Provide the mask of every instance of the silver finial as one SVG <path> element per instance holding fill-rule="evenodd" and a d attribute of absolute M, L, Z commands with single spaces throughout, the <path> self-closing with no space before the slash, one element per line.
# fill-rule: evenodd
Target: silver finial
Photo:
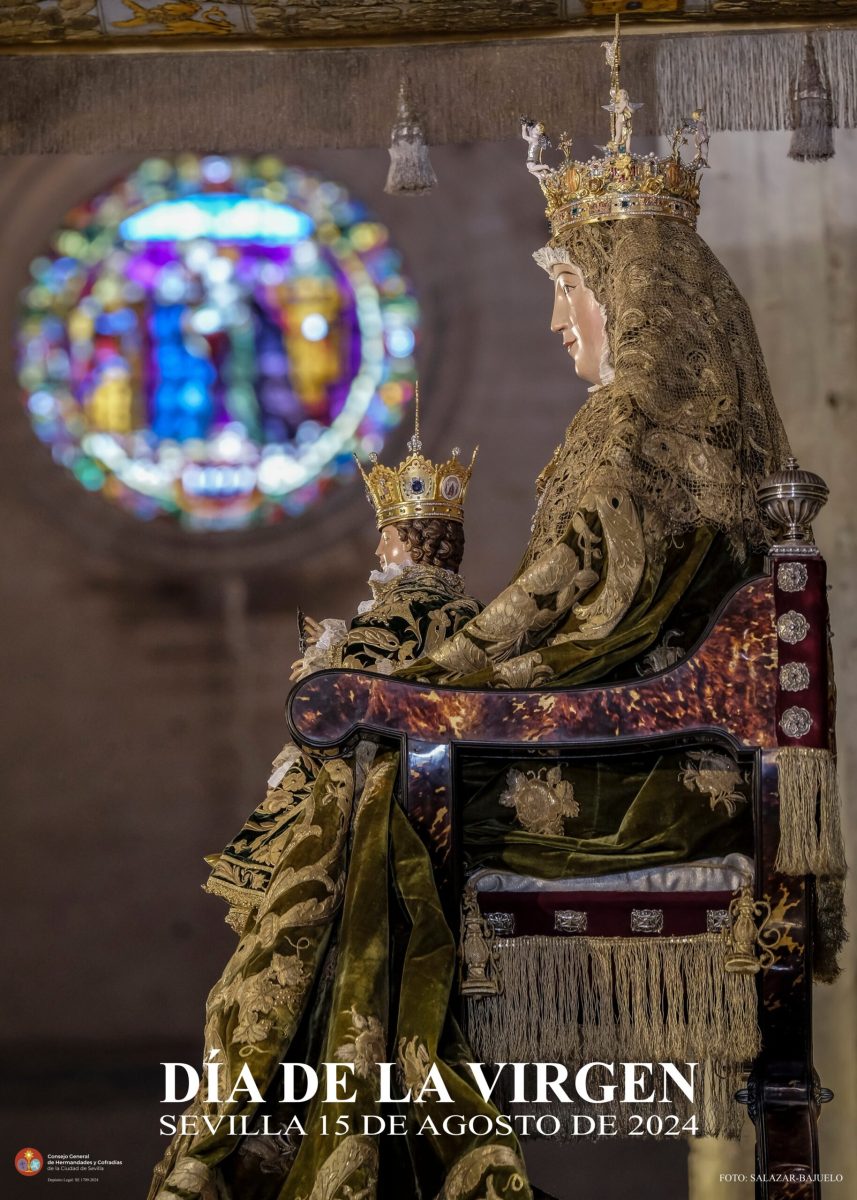
<path fill-rule="evenodd" d="M 829 490 L 824 480 L 817 474 L 800 469 L 795 457 L 789 457 L 783 469 L 773 473 L 762 480 L 757 489 L 757 497 L 760 505 L 777 532 L 776 546 L 803 544 L 813 545 L 811 523 L 828 500 Z"/>

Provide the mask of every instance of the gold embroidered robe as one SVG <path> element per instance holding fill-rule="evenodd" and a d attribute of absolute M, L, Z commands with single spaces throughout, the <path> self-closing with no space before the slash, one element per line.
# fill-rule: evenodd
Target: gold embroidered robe
<path fill-rule="evenodd" d="M 317 660 L 317 667 L 342 667 L 388 673 L 433 649 L 479 611 L 480 604 L 467 594 L 460 575 L 445 569 L 417 564 L 406 566 L 390 578 L 373 584 L 373 598 Z M 220 855 L 209 858 L 213 868 L 205 889 L 230 903 L 229 923 L 240 932 L 265 891 L 290 833 L 290 826 L 306 805 L 319 771 L 320 759 L 288 742 L 276 758 L 266 797 Z M 366 757 L 358 751 L 357 764 L 360 769 Z"/>

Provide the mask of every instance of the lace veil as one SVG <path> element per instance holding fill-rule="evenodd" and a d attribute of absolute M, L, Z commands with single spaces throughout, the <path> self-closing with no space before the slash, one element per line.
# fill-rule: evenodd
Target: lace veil
<path fill-rule="evenodd" d="M 563 536 L 579 503 L 587 493 L 625 492 L 637 502 L 650 553 L 689 527 L 707 525 L 724 531 L 738 560 L 767 539 L 754 490 L 762 477 L 781 466 L 789 451 L 748 307 L 723 266 L 693 229 L 679 221 L 642 217 L 579 227 L 533 256 L 547 271 L 555 261 L 574 265 L 605 310 L 612 377 L 608 371 L 571 423 L 562 442 L 539 480 L 540 498 L 524 567 Z"/>

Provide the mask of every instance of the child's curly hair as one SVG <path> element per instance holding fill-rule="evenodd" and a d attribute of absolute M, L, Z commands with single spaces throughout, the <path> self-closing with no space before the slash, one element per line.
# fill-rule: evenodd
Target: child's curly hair
<path fill-rule="evenodd" d="M 465 542 L 463 525 L 459 522 L 443 518 L 405 520 L 396 524 L 396 530 L 414 562 L 458 572 L 462 560 Z"/>

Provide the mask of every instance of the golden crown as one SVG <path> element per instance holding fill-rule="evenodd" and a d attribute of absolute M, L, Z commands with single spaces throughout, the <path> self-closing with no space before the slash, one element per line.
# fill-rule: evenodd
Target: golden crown
<path fill-rule="evenodd" d="M 437 465 L 422 454 L 419 424 L 419 387 L 415 386 L 415 431 L 408 443 L 409 455 L 395 468 L 379 465 L 376 453 L 369 456 L 373 467 L 368 473 L 357 463 L 366 486 L 368 499 L 374 506 L 379 529 L 398 521 L 437 517 L 462 522 L 465 496 L 478 449 L 474 450 L 470 465 L 465 465 L 458 460 L 459 448 L 454 448 L 450 459 Z"/>
<path fill-rule="evenodd" d="M 621 48 L 617 13 L 614 39 L 602 44 L 611 73 L 610 103 L 602 106 L 610 115 L 611 137 L 602 155 L 585 162 L 572 160 L 572 139 L 563 133 L 558 145 L 564 159 L 556 169 L 541 161 L 543 152 L 549 145 L 543 124 L 522 116 L 522 135 L 528 143 L 527 168 L 537 177 L 547 200 L 546 214 L 550 220 L 553 240 L 559 240 L 566 231 L 579 225 L 626 219 L 638 216 L 657 216 L 684 221 L 695 228 L 699 207 L 701 169 L 707 167 L 708 133 L 706 114 L 701 108 L 680 122 L 671 138 L 671 153 L 668 157 L 634 155 L 630 151 L 634 113 L 643 105 L 632 102 L 620 82 Z M 692 136 L 696 152 L 691 162 L 682 161 L 681 150 Z"/>

